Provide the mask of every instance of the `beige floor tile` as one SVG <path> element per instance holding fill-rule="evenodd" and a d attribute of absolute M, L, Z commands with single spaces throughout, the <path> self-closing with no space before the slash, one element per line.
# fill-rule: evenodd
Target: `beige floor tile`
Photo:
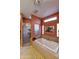
<path fill-rule="evenodd" d="M 29 46 L 21 48 L 20 57 L 20 59 L 44 59 L 44 55 L 43 57 L 35 48 Z"/>

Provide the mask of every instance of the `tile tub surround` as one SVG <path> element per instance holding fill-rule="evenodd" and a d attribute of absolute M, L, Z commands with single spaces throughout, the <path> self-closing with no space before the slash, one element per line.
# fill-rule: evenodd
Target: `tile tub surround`
<path fill-rule="evenodd" d="M 35 40 L 34 43 L 38 45 L 39 43 L 39 45 L 44 47 L 50 50 L 55 53 L 57 53 L 59 48 L 59 44 L 57 42 L 51 41 L 43 38 L 39 38 Z"/>
<path fill-rule="evenodd" d="M 55 41 L 55 42 L 59 43 L 59 38 L 51 36 L 45 34 L 41 36 L 43 37 L 41 38 L 44 38 L 51 41 Z"/>
<path fill-rule="evenodd" d="M 44 55 L 45 59 L 58 59 L 59 57 L 57 53 L 53 52 L 53 50 L 47 49 L 51 47 L 47 47 L 43 44 L 40 43 L 40 42 L 36 43 L 38 42 L 33 42 L 33 46 L 39 51 L 40 51 L 40 53 Z M 42 42 L 42 43 L 44 42 L 40 41 Z"/>

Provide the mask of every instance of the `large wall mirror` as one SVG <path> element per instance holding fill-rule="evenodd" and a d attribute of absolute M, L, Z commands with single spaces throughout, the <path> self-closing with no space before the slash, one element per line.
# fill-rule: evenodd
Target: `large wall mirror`
<path fill-rule="evenodd" d="M 55 28 L 55 26 L 45 26 L 45 32 L 53 32 Z"/>

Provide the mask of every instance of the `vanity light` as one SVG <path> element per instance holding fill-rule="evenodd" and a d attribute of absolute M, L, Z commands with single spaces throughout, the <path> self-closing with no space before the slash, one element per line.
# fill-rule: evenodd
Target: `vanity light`
<path fill-rule="evenodd" d="M 46 22 L 53 21 L 57 19 L 57 17 L 55 17 L 51 18 L 43 21 Z"/>

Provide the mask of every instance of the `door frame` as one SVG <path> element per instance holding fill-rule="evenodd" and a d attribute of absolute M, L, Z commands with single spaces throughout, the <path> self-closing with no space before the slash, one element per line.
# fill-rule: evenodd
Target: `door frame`
<path fill-rule="evenodd" d="M 20 16 L 20 48 L 24 47 L 23 46 L 23 41 L 22 36 L 23 38 L 22 34 L 23 30 L 22 31 L 23 21 L 22 16 Z M 31 33 L 30 38 L 30 44 L 32 47 L 33 43 L 33 40 L 32 42 L 33 36 L 33 32 L 32 28 L 33 30 L 32 22 L 32 18 L 29 23 L 30 23 L 31 28 L 30 29 L 30 35 Z"/>
<path fill-rule="evenodd" d="M 21 14 L 20 17 L 20 47 L 22 48 L 23 47 L 23 43 L 22 34 L 22 28 L 23 20 Z"/>

